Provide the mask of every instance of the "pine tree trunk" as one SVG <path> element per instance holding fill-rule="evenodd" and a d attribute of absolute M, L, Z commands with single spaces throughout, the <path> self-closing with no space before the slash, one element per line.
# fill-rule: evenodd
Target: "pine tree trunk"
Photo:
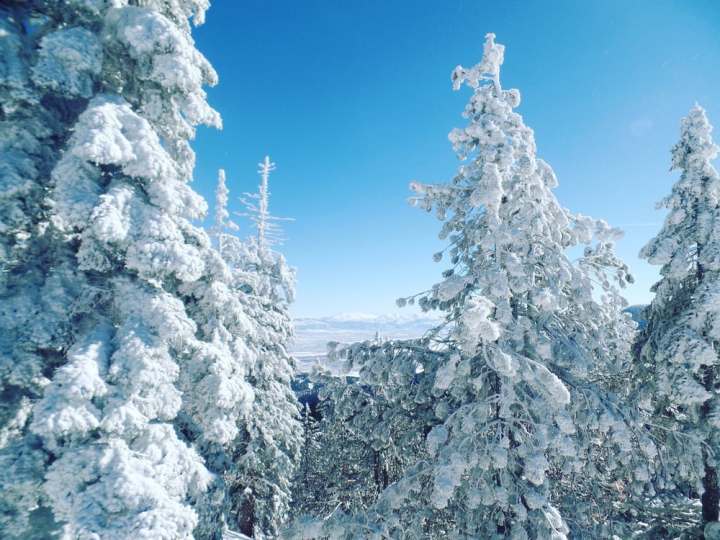
<path fill-rule="evenodd" d="M 701 498 L 703 523 L 714 521 L 718 521 L 720 512 L 720 487 L 718 481 L 718 472 L 716 466 L 708 464 L 714 459 L 706 450 L 703 452 L 705 463 L 703 482 L 704 493 Z M 703 380 L 704 386 L 707 391 L 713 392 L 715 379 L 714 366 L 705 366 Z M 707 418 L 710 407 L 710 399 L 703 404 L 702 410 L 703 418 Z"/>
<path fill-rule="evenodd" d="M 245 494 L 244 492 L 240 503 L 240 507 L 237 513 L 237 524 L 239 532 L 249 537 L 254 538 L 255 512 L 254 496 L 250 490 L 246 489 Z"/>
<path fill-rule="evenodd" d="M 719 516 L 720 490 L 718 483 L 717 469 L 706 464 L 705 469 L 705 474 L 703 481 L 704 492 L 701 498 L 702 504 L 702 511 L 703 523 L 714 521 L 718 521 Z"/>

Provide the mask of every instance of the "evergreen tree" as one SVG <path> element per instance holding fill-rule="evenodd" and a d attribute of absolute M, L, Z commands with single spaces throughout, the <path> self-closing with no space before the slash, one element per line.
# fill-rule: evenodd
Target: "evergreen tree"
<path fill-rule="evenodd" d="M 317 515 L 319 506 L 323 504 L 318 488 L 323 485 L 324 481 L 319 465 L 321 445 L 318 421 L 309 404 L 305 403 L 301 412 L 302 434 L 302 448 L 300 454 L 300 458 L 293 482 L 293 489 L 291 509 L 291 517 L 295 518 L 306 514 Z"/>
<path fill-rule="evenodd" d="M 415 206 L 436 211 L 443 224 L 440 237 L 449 239 L 447 254 L 451 264 L 442 281 L 429 291 L 400 303 L 418 299 L 422 309 L 440 309 L 446 313 L 445 323 L 422 339 L 408 342 L 354 345 L 343 353 L 352 367 L 360 369 L 361 380 L 399 409 L 414 412 L 415 432 L 426 433 L 425 452 L 405 467 L 401 479 L 387 487 L 368 511 L 350 518 L 337 513 L 324 522 L 300 523 L 288 536 L 427 538 L 567 538 L 570 523 L 580 534 L 589 527 L 602 527 L 563 505 L 562 490 L 575 479 L 588 490 L 587 499 L 608 497 L 590 486 L 597 478 L 596 455 L 605 456 L 611 472 L 625 481 L 629 490 L 644 490 L 646 461 L 631 444 L 641 435 L 619 407 L 619 399 L 605 388 L 613 373 L 627 368 L 633 325 L 620 311 L 623 301 L 616 290 L 628 280 L 626 267 L 613 255 L 613 241 L 620 233 L 606 224 L 562 209 L 551 190 L 558 184 L 551 168 L 537 157 L 533 133 L 513 110 L 521 102 L 518 90 L 502 90 L 499 76 L 505 50 L 488 34 L 482 62 L 469 70 L 458 66 L 452 76 L 456 90 L 465 82 L 474 92 L 465 111 L 469 126 L 454 130 L 449 136 L 463 164 L 450 185 L 413 185 Z M 364 430 L 393 433 L 367 415 Z M 575 265 L 566 254 L 569 248 L 585 246 L 584 253 Z M 566 523 L 557 508 L 571 512 Z M 603 498 L 603 508 L 613 502 Z"/>
<path fill-rule="evenodd" d="M 288 516 L 292 482 L 302 442 L 302 431 L 297 400 L 291 389 L 291 381 L 294 375 L 294 362 L 286 350 L 292 335 L 292 325 L 288 310 L 294 296 L 294 270 L 289 267 L 281 254 L 270 249 L 271 241 L 278 237 L 276 230 L 268 225 L 274 219 L 269 213 L 269 172 L 275 168 L 267 156 L 260 167 L 261 182 L 256 205 L 251 205 L 248 210 L 257 230 L 257 237 L 243 242 L 234 235 L 221 232 L 228 229 L 228 213 L 219 207 L 227 204 L 224 175 L 220 175 L 215 229 L 217 241 L 228 264 L 232 269 L 234 286 L 250 320 L 251 330 L 248 334 L 248 345 L 254 357 L 246 377 L 254 392 L 254 400 L 239 438 L 239 442 L 226 472 L 228 499 L 228 525 L 243 534 L 259 539 L 274 537 Z"/>
<path fill-rule="evenodd" d="M 658 205 L 669 210 L 662 229 L 640 252 L 652 264 L 661 265 L 661 280 L 653 286 L 655 297 L 645 314 L 648 324 L 637 340 L 638 393 L 643 407 L 652 414 L 652 426 L 662 443 L 664 468 L 657 484 L 662 491 L 671 492 L 675 489 L 691 494 L 701 494 L 703 523 L 708 537 L 720 537 L 718 521 L 720 490 L 718 483 L 718 464 L 720 416 L 720 401 L 717 396 L 720 335 L 720 176 L 711 162 L 719 153 L 711 137 L 712 128 L 703 109 L 696 105 L 682 121 L 680 141 L 672 148 L 672 170 L 680 170 L 680 177 L 669 195 Z"/>
<path fill-rule="evenodd" d="M 238 231 L 238 226 L 230 218 L 230 214 L 227 207 L 229 201 L 228 197 L 229 193 L 226 183 L 226 175 L 224 169 L 218 170 L 218 181 L 216 189 L 216 195 L 214 223 L 211 232 L 215 240 L 217 249 L 222 257 L 223 253 L 223 241 L 229 232 Z"/>
<path fill-rule="evenodd" d="M 206 1 L 148 1 L 139 6 L 81 1 L 12 3 L 3 22 L 11 37 L 2 40 L 4 69 L 10 75 L 2 85 L 7 124 L 17 134 L 11 142 L 3 129 L 3 166 L 8 168 L 13 189 L 3 190 L 1 203 L 12 219 L 0 229 L 3 249 L 2 384 L 10 405 L 3 409 L 1 459 L 10 488 L 0 493 L 4 533 L 9 537 L 43 537 L 59 525 L 67 537 L 138 538 L 190 538 L 199 519 L 201 493 L 212 480 L 213 463 L 195 449 L 230 445 L 238 433 L 238 420 L 248 411 L 253 394 L 245 380 L 242 306 L 228 288 L 230 274 L 203 232 L 190 223 L 205 213 L 205 202 L 188 187 L 195 159 L 189 144 L 197 124 L 220 125 L 219 115 L 207 105 L 202 86 L 217 81 L 212 67 L 193 46 L 188 19 L 202 23 Z M 26 323 L 16 313 L 28 313 Z"/>
<path fill-rule="evenodd" d="M 69 314 L 83 303 L 74 286 L 73 267 L 64 263 L 66 254 L 51 221 L 46 193 L 50 183 L 50 172 L 68 135 L 63 129 L 66 121 L 77 114 L 72 104 L 88 95 L 87 87 L 98 73 L 97 48 L 91 43 L 77 50 L 84 52 L 84 61 L 69 66 L 59 61 L 57 69 L 65 78 L 64 92 L 68 99 L 54 99 L 54 92 L 44 85 L 38 67 L 48 63 L 48 54 L 37 53 L 44 36 L 48 35 L 43 51 L 51 50 L 53 30 L 58 30 L 58 21 L 51 19 L 45 24 L 33 3 L 10 2 L 0 6 L 0 131 L 0 468 L 0 528 L 9 538 L 22 537 L 30 530 L 44 531 L 56 527 L 44 501 L 42 478 L 49 456 L 40 450 L 37 438 L 27 430 L 33 404 L 40 396 L 52 370 L 63 362 L 62 350 L 71 342 Z"/>

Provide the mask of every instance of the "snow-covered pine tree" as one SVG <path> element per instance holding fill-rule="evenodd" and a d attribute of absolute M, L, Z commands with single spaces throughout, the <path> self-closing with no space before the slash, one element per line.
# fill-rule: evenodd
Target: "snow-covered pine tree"
<path fill-rule="evenodd" d="M 226 237 L 228 233 L 238 230 L 238 225 L 230 219 L 230 214 L 228 209 L 229 195 L 229 190 L 226 184 L 226 174 L 223 168 L 218 170 L 218 180 L 216 190 L 215 210 L 214 223 L 211 230 L 211 234 L 215 240 L 216 246 L 221 256 L 223 255 L 223 241 Z"/>
<path fill-rule="evenodd" d="M 712 128 L 703 109 L 696 105 L 682 121 L 680 140 L 672 149 L 672 170 L 680 170 L 680 177 L 669 195 L 658 205 L 669 210 L 662 229 L 640 252 L 652 264 L 661 265 L 661 280 L 654 285 L 655 298 L 644 314 L 649 322 L 636 343 L 639 389 L 642 405 L 652 413 L 652 423 L 662 444 L 664 472 L 658 488 L 668 492 L 678 489 L 687 493 L 701 494 L 703 523 L 708 525 L 707 534 L 714 530 L 712 538 L 720 537 L 718 518 L 720 495 L 718 468 L 720 413 L 719 385 L 720 345 L 720 176 L 711 163 L 720 150 L 711 137 Z"/>
<path fill-rule="evenodd" d="M 293 220 L 291 218 L 279 217 L 270 213 L 269 208 L 270 193 L 269 188 L 269 181 L 270 173 L 276 169 L 276 164 L 270 161 L 270 157 L 266 155 L 262 162 L 258 164 L 258 173 L 261 179 L 257 193 L 245 193 L 241 200 L 245 208 L 245 212 L 239 213 L 239 216 L 248 218 L 253 224 L 256 231 L 256 239 L 259 251 L 265 251 L 274 245 L 282 244 L 283 234 L 280 222 Z"/>
<path fill-rule="evenodd" d="M 43 501 L 42 480 L 48 456 L 39 450 L 37 438 L 27 430 L 33 402 L 39 398 L 53 368 L 63 362 L 62 350 L 70 343 L 69 315 L 78 301 L 71 267 L 64 263 L 66 256 L 49 219 L 49 206 L 44 198 L 50 182 L 50 172 L 68 135 L 64 130 L 67 118 L 77 114 L 68 103 L 85 96 L 99 68 L 96 49 L 91 44 L 77 51 L 83 59 L 63 71 L 59 62 L 57 72 L 64 77 L 60 82 L 69 100 L 53 100 L 35 69 L 48 61 L 47 55 L 39 57 L 38 50 L 44 35 L 58 28 L 54 20 L 45 21 L 33 3 L 11 2 L 0 6 L 0 171 L 0 470 L 0 529 L 7 538 L 28 538 L 28 531 L 48 531 L 56 526 Z M 49 38 L 46 49 L 53 45 Z"/>
<path fill-rule="evenodd" d="M 205 213 L 205 202 L 188 187 L 195 159 L 189 144 L 196 124 L 220 125 L 219 115 L 207 105 L 202 85 L 217 81 L 212 67 L 193 46 L 188 18 L 201 24 L 207 1 L 145 1 L 141 6 L 74 1 L 13 3 L 4 21 L 11 39 L 2 39 L 4 69 L 11 75 L 2 86 L 16 141 L 4 140 L 3 166 L 13 172 L 1 198 L 13 220 L 2 227 L 4 289 L 2 350 L 3 395 L 12 393 L 15 412 L 3 415 L 3 481 L 13 486 L 0 495 L 7 537 L 45 537 L 53 523 L 26 519 L 30 515 L 52 515 L 68 537 L 135 538 L 191 538 L 198 519 L 194 505 L 212 478 L 193 443 L 200 447 L 229 445 L 238 433 L 238 420 L 249 407 L 253 392 L 244 380 L 248 353 L 242 338 L 247 317 L 229 287 L 231 275 L 203 232 L 190 223 Z"/>
<path fill-rule="evenodd" d="M 254 392 L 254 402 L 241 432 L 232 462 L 226 472 L 228 500 L 228 524 L 231 529 L 258 539 L 275 537 L 280 527 L 287 519 L 291 495 L 291 484 L 299 458 L 302 441 L 302 426 L 299 420 L 299 406 L 291 387 L 295 363 L 286 350 L 292 335 L 292 322 L 287 308 L 294 298 L 294 270 L 287 265 L 283 256 L 270 247 L 281 233 L 269 211 L 269 174 L 275 168 L 267 156 L 260 166 L 261 183 L 258 194 L 251 196 L 246 193 L 247 212 L 241 215 L 250 217 L 256 228 L 257 236 L 244 241 L 231 234 L 227 209 L 227 191 L 224 174 L 220 175 L 217 191 L 216 224 L 216 241 L 233 273 L 233 289 L 237 292 L 252 325 L 252 332 L 248 344 L 254 356 L 247 376 Z"/>
<path fill-rule="evenodd" d="M 315 515 L 316 507 L 325 504 L 317 489 L 324 484 L 324 479 L 321 475 L 320 460 L 321 454 L 319 423 L 316 417 L 318 412 L 312 410 L 310 404 L 306 402 L 302 405 L 301 420 L 303 432 L 301 452 L 292 487 L 291 519 L 307 514 Z"/>
<path fill-rule="evenodd" d="M 632 433 L 615 397 L 598 383 L 627 365 L 633 326 L 620 310 L 623 302 L 615 290 L 629 279 L 625 267 L 613 254 L 613 241 L 619 233 L 604 223 L 562 209 L 551 190 L 558 184 L 551 167 L 537 157 L 533 133 L 513 110 L 521 103 L 518 90 L 502 90 L 499 74 L 505 50 L 488 34 L 481 63 L 469 69 L 456 67 L 452 78 L 456 90 L 465 82 L 474 92 L 465 111 L 468 127 L 454 130 L 449 136 L 463 164 L 450 185 L 413 185 L 415 205 L 430 211 L 434 208 L 444 224 L 440 236 L 449 239 L 447 254 L 451 265 L 441 282 L 418 297 L 421 308 L 445 310 L 446 323 L 419 341 L 351 346 L 344 353 L 352 366 L 360 369 L 360 380 L 397 407 L 418 413 L 415 422 L 427 433 L 425 453 L 405 469 L 401 479 L 388 487 L 365 514 L 348 518 L 337 513 L 323 523 L 300 523 L 287 536 L 326 535 L 336 538 L 378 537 L 427 538 L 566 538 L 570 528 L 557 509 L 564 502 L 560 492 L 576 483 L 590 492 L 578 494 L 590 504 L 597 499 L 609 507 L 608 494 L 591 490 L 592 483 L 614 473 L 628 482 L 627 489 L 643 488 L 645 460 L 631 448 Z M 574 537 L 601 525 L 567 506 Z M 598 453 L 604 456 L 610 472 L 600 475 L 593 460 Z M 566 252 L 577 245 L 586 248 L 575 265 Z M 366 430 L 384 431 L 368 414 Z M 597 445 L 614 450 L 601 452 Z"/>
<path fill-rule="evenodd" d="M 308 517 L 324 517 L 334 512 L 357 513 L 366 511 L 389 484 L 398 479 L 404 467 L 395 465 L 397 461 L 417 454 L 416 448 L 408 444 L 408 439 L 421 448 L 425 440 L 421 429 L 413 429 L 421 426 L 405 422 L 392 422 L 389 416 L 396 420 L 409 414 L 374 393 L 372 388 L 360 384 L 352 377 L 317 374 L 311 378 L 319 383 L 319 402 L 317 407 L 320 418 L 317 437 L 317 450 L 312 449 L 308 465 L 311 473 L 303 475 L 294 487 L 295 492 L 293 518 L 302 520 Z M 383 431 L 365 430 L 369 426 L 368 417 L 374 418 L 373 426 L 381 427 Z M 302 464 L 307 460 L 303 454 Z"/>

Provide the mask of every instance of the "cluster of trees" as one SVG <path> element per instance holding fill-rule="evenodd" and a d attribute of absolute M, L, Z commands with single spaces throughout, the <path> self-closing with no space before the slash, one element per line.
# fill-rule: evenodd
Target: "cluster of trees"
<path fill-rule="evenodd" d="M 719 503 L 720 177 L 711 162 L 718 154 L 704 110 L 696 106 L 684 120 L 671 163 L 682 175 L 663 205 L 670 210 L 663 228 L 641 254 L 663 268 L 641 332 L 624 311 L 623 287 L 633 278 L 612 247 L 621 233 L 604 222 L 563 209 L 552 192 L 558 183 L 550 166 L 537 157 L 533 133 L 516 112 L 521 95 L 500 85 L 504 48 L 488 34 L 481 63 L 452 72 L 453 86 L 471 88 L 466 126 L 449 134 L 462 165 L 450 184 L 412 184 L 413 204 L 438 216 L 448 247 L 433 258 L 450 262 L 440 282 L 427 291 L 398 302 L 446 313 L 442 324 L 415 340 L 365 342 L 332 350 L 358 377 L 312 374 L 320 399 L 301 407 L 292 390 L 293 362 L 286 349 L 293 332 L 287 306 L 293 301 L 294 273 L 273 246 L 279 230 L 268 209 L 269 157 L 260 164 L 260 190 L 244 199 L 257 235 L 240 240 L 229 212 L 225 173 L 220 170 L 212 226 L 205 230 L 196 224 L 207 212 L 207 203 L 189 187 L 195 160 L 189 143 L 198 124 L 220 126 L 220 116 L 207 103 L 203 86 L 217 82 L 217 74 L 193 44 L 190 22 L 202 24 L 207 0 L 145 0 L 138 2 L 87 0 L 6 1 L 0 8 L 0 478 L 0 536 L 4 538 L 159 539 L 283 538 L 527 538 L 691 537 L 720 538 Z"/>
<path fill-rule="evenodd" d="M 322 385 L 315 424 L 305 421 L 307 455 L 301 463 L 296 497 L 307 516 L 296 519 L 286 533 L 289 538 L 510 538 L 514 539 L 613 538 L 720 538 L 718 511 L 720 318 L 720 176 L 710 163 L 718 154 L 704 110 L 696 105 L 682 122 L 680 142 L 672 149 L 672 166 L 681 177 L 661 205 L 670 209 L 663 228 L 640 253 L 649 263 L 661 265 L 661 280 L 654 286 L 655 300 L 643 313 L 647 323 L 641 331 L 630 318 L 621 291 L 633 278 L 612 247 L 620 232 L 603 222 L 563 209 L 552 192 L 558 183 L 550 166 L 537 157 L 533 133 L 514 110 L 521 103 L 519 91 L 502 89 L 499 78 L 505 48 L 487 35 L 482 62 L 471 68 L 458 67 L 451 76 L 456 90 L 464 84 L 473 92 L 464 114 L 468 124 L 449 135 L 462 164 L 452 182 L 439 185 L 412 184 L 412 204 L 437 215 L 448 246 L 433 258 L 450 261 L 441 281 L 427 291 L 398 301 L 446 313 L 443 322 L 418 340 L 373 341 L 335 348 L 331 353 L 359 377 L 340 381 L 318 371 L 313 380 Z M 322 452 L 355 460 L 355 464 L 322 461 Z M 313 478 L 325 479 L 315 490 Z M 571 261 L 568 251 L 582 255 Z"/>
<path fill-rule="evenodd" d="M 3 3 L 0 9 L 0 261 L 0 518 L 0 538 L 166 539 L 199 538 L 217 539 L 229 528 L 256 538 L 275 537 L 289 509 L 289 481 L 299 458 L 302 430 L 297 402 L 291 390 L 292 362 L 286 350 L 292 329 L 287 307 L 292 298 L 294 274 L 268 243 L 267 182 L 271 164 L 266 159 L 256 212 L 257 238 L 245 242 L 229 234 L 226 188 L 219 186 L 216 221 L 210 234 L 195 224 L 207 212 L 206 202 L 189 187 L 195 159 L 189 143 L 198 124 L 220 126 L 220 116 L 207 103 L 203 86 L 217 82 L 215 71 L 193 44 L 189 19 L 202 23 L 206 0 L 154 0 L 127 2 L 41 0 Z"/>

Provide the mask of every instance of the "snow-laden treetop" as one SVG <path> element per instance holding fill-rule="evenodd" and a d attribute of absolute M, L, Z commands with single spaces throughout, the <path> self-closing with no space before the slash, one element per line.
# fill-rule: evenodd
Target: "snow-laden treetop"
<path fill-rule="evenodd" d="M 487 34 L 482 61 L 471 68 L 456 67 L 452 75 L 454 89 L 466 84 L 474 91 L 464 112 L 468 125 L 451 131 L 449 138 L 463 163 L 451 183 L 435 185 L 412 183 L 411 187 L 417 194 L 410 202 L 429 211 L 434 208 L 443 225 L 439 236 L 450 240 L 448 248 L 434 257 L 439 261 L 447 251 L 452 267 L 444 272 L 445 279 L 419 300 L 424 309 L 438 308 L 451 312 L 450 316 L 467 327 L 469 352 L 477 343 L 476 337 L 494 337 L 495 331 L 476 321 L 475 313 L 493 313 L 495 324 L 506 325 L 518 316 L 551 322 L 553 313 L 565 313 L 582 304 L 598 309 L 593 297 L 593 279 L 598 278 L 602 289 L 616 300 L 613 287 L 605 274 L 610 270 L 622 287 L 629 276 L 624 265 L 613 255 L 612 244 L 622 233 L 603 221 L 572 213 L 560 206 L 552 191 L 558 184 L 550 165 L 537 157 L 533 132 L 514 110 L 520 103 L 520 93 L 517 89 L 503 90 L 500 83 L 500 70 L 504 57 L 504 47 L 496 43 L 494 34 Z M 584 255 L 576 265 L 566 255 L 566 250 L 578 245 L 586 246 Z"/>
<path fill-rule="evenodd" d="M 720 149 L 712 140 L 712 127 L 703 108 L 696 104 L 681 122 L 681 138 L 672 150 L 672 170 L 681 170 L 681 179 L 673 186 L 671 194 L 657 205 L 669 209 L 663 228 L 641 251 L 641 256 L 653 264 L 663 265 L 661 272 L 663 276 L 680 280 L 697 272 L 697 263 L 704 270 L 720 270 L 720 226 L 714 222 L 720 200 L 720 176 L 711 162 L 718 154 Z"/>

